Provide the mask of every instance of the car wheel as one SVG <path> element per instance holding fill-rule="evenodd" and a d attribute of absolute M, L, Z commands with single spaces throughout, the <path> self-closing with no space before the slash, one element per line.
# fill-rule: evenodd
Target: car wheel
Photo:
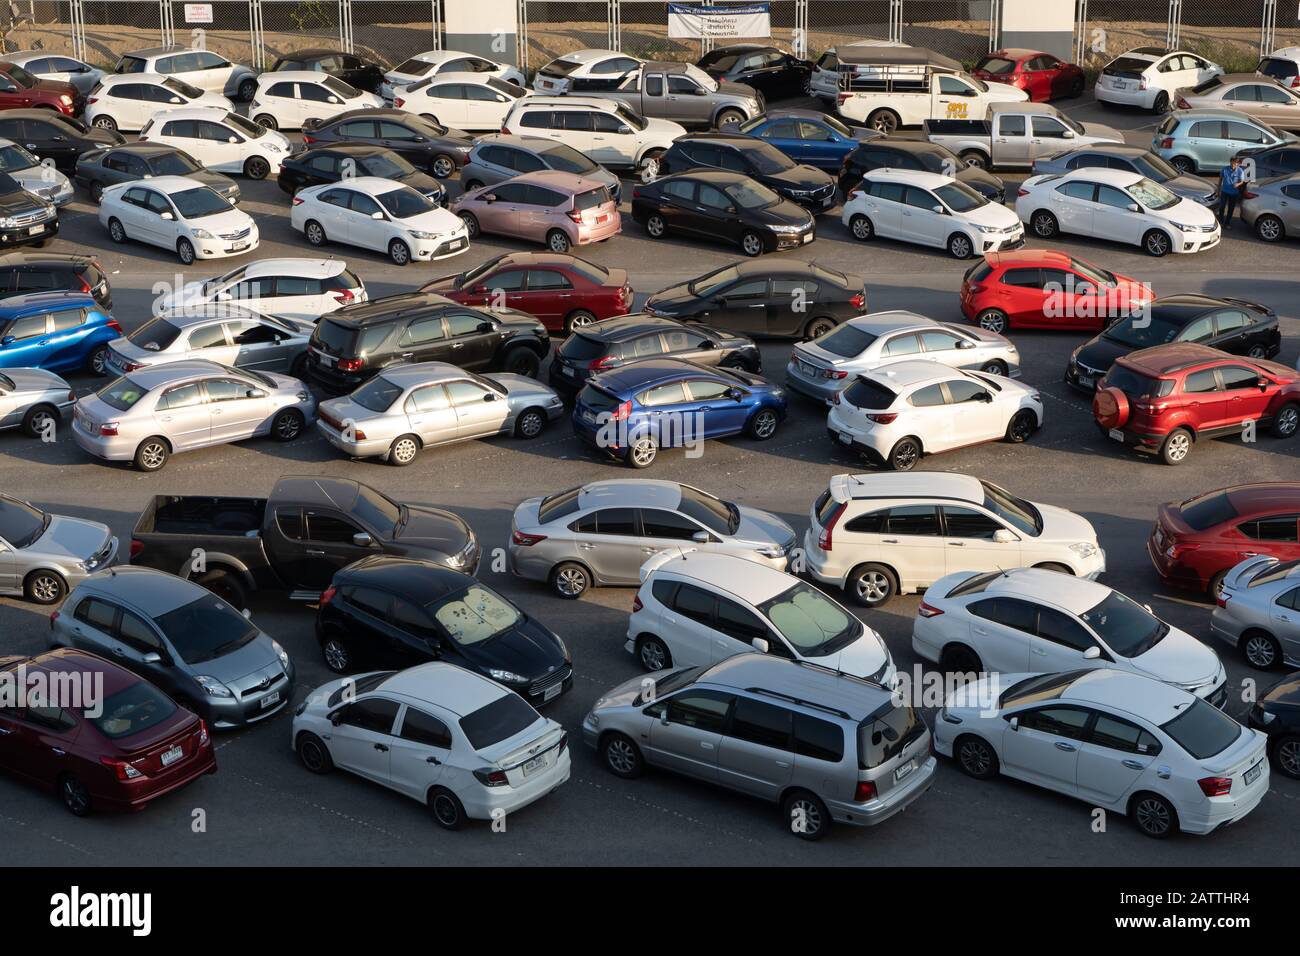
<path fill-rule="evenodd" d="M 633 441 L 626 454 L 626 461 L 633 469 L 643 469 L 651 466 L 657 456 L 658 444 L 656 440 L 649 436 L 641 436 Z"/>
<path fill-rule="evenodd" d="M 1078 98 L 1083 94 L 1085 87 L 1085 82 L 1083 77 L 1076 77 L 1071 84 L 1067 95 L 1072 98 Z"/>
<path fill-rule="evenodd" d="M 1008 424 L 1004 439 L 1011 443 L 1023 443 L 1031 437 L 1037 425 L 1036 415 L 1028 409 L 1023 409 L 1015 414 Z"/>
<path fill-rule="evenodd" d="M 819 317 L 811 320 L 805 328 L 804 333 L 805 339 L 812 340 L 826 334 L 835 329 L 837 324 L 833 319 L 826 317 Z"/>
<path fill-rule="evenodd" d="M 1295 779 L 1300 779 L 1300 736 L 1281 736 L 1274 746 L 1273 757 L 1277 769 L 1286 776 Z"/>
<path fill-rule="evenodd" d="M 1216 573 L 1210 579 L 1206 591 L 1207 595 L 1212 599 L 1216 599 L 1229 569 L 1225 569 Z"/>
<path fill-rule="evenodd" d="M 146 472 L 156 472 L 165 466 L 170 455 L 170 448 L 166 440 L 158 436 L 153 436 L 141 442 L 136 451 L 134 458 L 134 464 L 140 470 Z"/>
<path fill-rule="evenodd" d="M 1258 237 L 1267 242 L 1278 242 L 1283 240 L 1286 235 L 1285 227 L 1281 219 L 1271 214 L 1263 214 L 1256 219 L 1254 227 Z"/>
<path fill-rule="evenodd" d="M 1045 210 L 1038 210 L 1031 218 L 1031 227 L 1037 236 L 1044 239 L 1054 238 L 1059 232 L 1059 223 L 1053 214 Z"/>
<path fill-rule="evenodd" d="M 391 261 L 398 266 L 404 266 L 409 263 L 411 256 L 410 250 L 406 243 L 400 239 L 394 239 L 389 243 L 388 252 Z"/>
<path fill-rule="evenodd" d="M 976 319 L 976 323 L 980 328 L 997 333 L 1003 333 L 1007 327 L 1007 315 L 1000 310 L 996 309 L 986 309 L 979 313 Z"/>
<path fill-rule="evenodd" d="M 104 188 L 103 184 L 98 182 L 92 182 L 89 188 L 89 193 L 91 201 L 97 205 L 102 203 Z"/>
<path fill-rule="evenodd" d="M 954 233 L 948 239 L 947 248 L 951 256 L 960 260 L 968 259 L 973 255 L 974 245 L 971 239 L 963 233 Z"/>
<path fill-rule="evenodd" d="M 1164 839 L 1177 830 L 1177 817 L 1173 806 L 1164 798 L 1152 793 L 1147 792 L 1136 794 L 1131 803 L 1130 813 L 1140 832 L 1149 837 L 1156 839 Z"/>
<path fill-rule="evenodd" d="M 276 441 L 287 442 L 296 439 L 302 432 L 305 422 L 304 416 L 296 409 L 283 409 L 273 419 L 271 427 L 271 435 Z"/>
<path fill-rule="evenodd" d="M 466 819 L 463 805 L 456 795 L 449 790 L 439 787 L 430 791 L 428 799 L 429 810 L 436 824 L 446 830 L 457 830 L 462 827 Z"/>
<path fill-rule="evenodd" d="M 576 329 L 583 328 L 592 324 L 597 321 L 596 316 L 591 312 L 584 310 L 576 310 L 566 318 L 564 326 L 566 335 L 571 335 Z"/>
<path fill-rule="evenodd" d="M 626 779 L 636 778 L 644 772 L 644 760 L 638 747 L 631 739 L 621 733 L 611 732 L 604 737 L 601 744 L 601 751 L 606 768 L 616 776 Z"/>
<path fill-rule="evenodd" d="M 1193 440 L 1190 432 L 1184 428 L 1177 428 L 1166 437 L 1160 447 L 1159 454 L 1162 461 L 1168 465 L 1177 465 L 1182 463 L 1187 457 L 1190 452 Z"/>
<path fill-rule="evenodd" d="M 959 738 L 954 745 L 954 755 L 962 772 L 975 779 L 987 780 L 997 776 L 999 769 L 998 757 L 992 747 L 981 738 L 971 735 L 966 735 Z"/>
<path fill-rule="evenodd" d="M 889 135 L 896 131 L 900 122 L 898 114 L 888 109 L 877 109 L 870 114 L 867 119 L 867 126 L 871 129 Z"/>
<path fill-rule="evenodd" d="M 788 795 L 783 802 L 783 813 L 792 833 L 804 840 L 813 841 L 821 839 L 829 828 L 831 823 L 830 816 L 823 801 L 809 791 L 797 790 Z"/>
<path fill-rule="evenodd" d="M 1263 359 L 1267 358 L 1267 350 L 1261 345 L 1258 344 L 1253 346 L 1248 350 L 1247 355 L 1252 358 L 1257 359 Z"/>
<path fill-rule="evenodd" d="M 1164 91 L 1160 91 L 1153 102 L 1152 113 L 1161 114 L 1168 112 L 1169 108 L 1169 98 L 1168 93 Z"/>
<path fill-rule="evenodd" d="M 305 381 L 305 377 L 307 372 L 307 359 L 305 353 L 296 358 L 291 365 L 289 375 L 301 381 Z"/>
<path fill-rule="evenodd" d="M 185 265 L 193 264 L 196 257 L 195 250 L 191 242 L 185 238 L 180 238 L 177 243 L 177 252 L 180 262 Z"/>
<path fill-rule="evenodd" d="M 110 218 L 108 225 L 109 235 L 111 240 L 115 243 L 124 243 L 128 237 L 122 224 L 117 218 Z"/>
<path fill-rule="evenodd" d="M 483 187 L 484 184 L 480 181 L 471 179 L 463 183 L 463 190 L 465 193 L 472 192 Z"/>
<path fill-rule="evenodd" d="M 985 363 L 980 369 L 989 374 L 1004 376 L 1007 374 L 1008 370 L 1006 363 L 1000 360 L 992 360 Z"/>
<path fill-rule="evenodd" d="M 562 230 L 554 229 L 547 234 L 546 240 L 548 248 L 554 253 L 563 254 L 568 252 L 571 247 L 571 243 L 569 237 Z"/>
<path fill-rule="evenodd" d="M 716 128 L 720 130 L 739 125 L 746 119 L 745 115 L 741 111 L 734 109 L 723 109 L 718 115 L 716 119 Z"/>
<path fill-rule="evenodd" d="M 779 415 L 772 409 L 760 409 L 750 419 L 746 427 L 747 432 L 751 438 L 761 441 L 765 441 L 773 437 L 777 430 L 779 423 Z"/>
<path fill-rule="evenodd" d="M 939 666 L 942 673 L 947 674 L 979 674 L 983 672 L 983 665 L 980 656 L 971 648 L 960 644 L 956 644 L 945 647 L 940 656 Z"/>
<path fill-rule="evenodd" d="M 1148 255 L 1159 258 L 1165 256 L 1171 251 L 1172 243 L 1168 234 L 1158 229 L 1152 229 L 1144 235 L 1142 245 Z"/>
<path fill-rule="evenodd" d="M 395 439 L 390 448 L 387 458 L 389 464 L 398 467 L 404 467 L 414 461 L 420 450 L 420 441 L 416 436 L 407 434 Z"/>
<path fill-rule="evenodd" d="M 647 635 L 638 639 L 636 646 L 638 660 L 645 671 L 658 671 L 672 666 L 672 656 L 665 644 L 658 637 Z"/>
<path fill-rule="evenodd" d="M 440 179 L 447 179 L 454 173 L 456 168 L 455 162 L 450 156 L 443 154 L 439 154 L 432 162 L 430 169 L 435 178 Z"/>
<path fill-rule="evenodd" d="M 526 346 L 516 346 L 506 353 L 503 360 L 503 367 L 506 372 L 532 378 L 537 376 L 540 364 L 540 360 L 534 351 Z"/>
<path fill-rule="evenodd" d="M 246 160 L 244 166 L 244 172 L 247 177 L 254 180 L 261 180 L 266 178 L 270 172 L 270 164 L 263 158 L 259 156 L 254 156 Z"/>
<path fill-rule="evenodd" d="M 59 792 L 61 800 L 69 812 L 78 817 L 84 817 L 90 814 L 92 806 L 89 791 L 76 775 L 70 774 L 64 774 L 59 781 Z"/>
<path fill-rule="evenodd" d="M 304 227 L 304 235 L 308 243 L 313 246 L 322 246 L 327 243 L 327 238 L 324 229 L 319 223 L 314 220 L 309 220 Z"/>
<path fill-rule="evenodd" d="M 247 606 L 247 598 L 244 585 L 235 574 L 223 569 L 215 569 L 202 574 L 194 582 L 209 591 L 235 608 L 241 610 Z"/>
<path fill-rule="evenodd" d="M 308 732 L 304 732 L 299 735 L 295 744 L 295 749 L 303 766 L 311 772 L 317 774 L 324 774 L 330 772 L 333 768 L 332 760 L 327 745 L 315 734 Z"/>
<path fill-rule="evenodd" d="M 661 169 L 661 158 L 663 154 L 663 150 L 655 150 L 645 155 L 642 160 L 639 172 L 641 182 L 645 184 L 651 183 L 659 177 Z"/>
<path fill-rule="evenodd" d="M 749 257 L 756 257 L 761 255 L 764 250 L 764 244 L 762 238 L 756 233 L 752 231 L 746 231 L 743 235 L 740 241 L 740 246 L 743 253 Z"/>
<path fill-rule="evenodd" d="M 118 125 L 114 118 L 108 115 L 101 114 L 96 117 L 91 125 L 95 128 L 103 129 L 116 132 L 118 129 Z"/>
<path fill-rule="evenodd" d="M 898 592 L 898 584 L 894 574 L 887 566 L 871 563 L 860 566 L 851 571 L 846 580 L 847 589 L 857 604 L 866 607 L 878 607 L 888 602 Z"/>
<path fill-rule="evenodd" d="M 37 570 L 28 574 L 23 583 L 23 590 L 25 598 L 30 602 L 40 605 L 49 605 L 57 603 L 63 599 L 67 592 L 67 584 L 63 577 L 54 571 L 44 570 Z"/>
<path fill-rule="evenodd" d="M 87 369 L 93 374 L 100 376 L 108 375 L 109 348 L 105 345 L 97 348 L 91 353 L 87 362 Z"/>
<path fill-rule="evenodd" d="M 921 447 L 915 438 L 907 437 L 897 442 L 889 454 L 887 463 L 890 468 L 896 471 L 910 471 L 917 464 L 921 457 Z"/>
<path fill-rule="evenodd" d="M 539 436 L 545 428 L 548 421 L 546 413 L 541 408 L 528 408 L 517 417 L 515 425 L 515 432 L 516 436 L 526 440 L 530 440 Z"/>
<path fill-rule="evenodd" d="M 968 150 L 960 154 L 959 158 L 962 164 L 968 168 L 979 169 L 987 169 L 989 162 L 987 157 L 982 151 L 976 150 Z"/>
<path fill-rule="evenodd" d="M 562 598 L 572 600 L 580 597 L 591 585 L 591 578 L 589 572 L 581 565 L 570 561 L 557 566 L 551 573 L 551 588 Z"/>
<path fill-rule="evenodd" d="M 864 242 L 871 241 L 874 237 L 874 227 L 872 222 L 867 216 L 860 214 L 855 214 L 850 221 L 850 230 L 854 239 Z"/>
<path fill-rule="evenodd" d="M 654 239 L 660 239 L 666 234 L 666 223 L 660 215 L 656 214 L 651 214 L 647 219 L 645 223 L 645 229 L 647 234 Z"/>
<path fill-rule="evenodd" d="M 1294 435 L 1300 422 L 1300 406 L 1295 403 L 1288 403 L 1280 408 L 1271 426 L 1271 431 L 1275 437 L 1288 438 Z"/>
<path fill-rule="evenodd" d="M 56 435 L 60 417 L 57 410 L 47 405 L 37 405 L 28 410 L 24 416 L 21 427 L 24 434 L 32 438 L 41 438 L 47 434 Z"/>
<path fill-rule="evenodd" d="M 350 646 L 346 639 L 335 633 L 329 633 L 322 643 L 322 653 L 327 667 L 333 672 L 339 674 L 345 674 L 352 668 L 354 659 Z"/>
<path fill-rule="evenodd" d="M 254 118 L 254 122 L 266 129 L 271 130 L 278 130 L 278 125 L 274 117 L 269 114 L 259 114 Z"/>
<path fill-rule="evenodd" d="M 1261 630 L 1248 630 L 1240 639 L 1239 646 L 1245 661 L 1258 670 L 1272 670 L 1282 659 L 1282 650 L 1277 640 L 1270 634 Z"/>
<path fill-rule="evenodd" d="M 466 228 L 468 237 L 472 240 L 478 239 L 480 235 L 480 224 L 476 217 L 472 213 L 462 212 L 460 217 Z"/>
<path fill-rule="evenodd" d="M 241 81 L 238 88 L 238 96 L 241 101 L 250 103 L 256 94 L 257 88 L 256 80 L 250 77 Z"/>

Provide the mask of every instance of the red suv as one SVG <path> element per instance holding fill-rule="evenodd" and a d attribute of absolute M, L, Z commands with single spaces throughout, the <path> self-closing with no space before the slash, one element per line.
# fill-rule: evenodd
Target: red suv
<path fill-rule="evenodd" d="M 60 649 L 34 657 L 0 657 L 0 673 L 18 691 L 19 699 L 0 708 L 0 769 L 60 795 L 69 812 L 82 817 L 94 810 L 141 810 L 151 801 L 217 769 L 207 724 L 196 715 L 178 706 L 152 684 L 124 668 L 82 650 Z M 29 706 L 22 688 L 31 686 L 38 673 L 47 688 L 58 687 L 67 700 L 50 700 L 58 706 Z"/>
<path fill-rule="evenodd" d="M 35 76 L 22 67 L 12 63 L 0 62 L 0 109 L 33 108 L 51 108 L 70 116 L 77 116 L 84 108 L 85 98 L 71 83 L 40 78 Z"/>
<path fill-rule="evenodd" d="M 962 310 L 967 319 L 987 330 L 1002 333 L 1009 329 L 1048 329 L 1101 331 L 1115 318 L 1128 313 L 1156 297 L 1148 287 L 1134 279 L 1110 272 L 1089 262 L 1058 251 L 1038 250 L 1016 250 L 988 253 L 966 273 L 959 295 Z"/>
<path fill-rule="evenodd" d="M 1185 460 L 1197 439 L 1225 436 L 1253 437 L 1253 423 L 1269 427 L 1275 436 L 1286 439 L 1294 435 L 1300 422 L 1300 373 L 1278 363 L 1229 355 L 1203 344 L 1177 343 L 1139 350 L 1117 359 L 1100 383 L 1092 403 L 1095 422 L 1111 438 L 1144 452 L 1159 454 L 1165 464 L 1176 465 Z"/>
<path fill-rule="evenodd" d="M 1179 503 L 1171 502 L 1161 506 L 1147 544 L 1148 554 L 1161 577 L 1167 584 L 1205 590 L 1214 596 L 1225 574 L 1239 562 L 1259 554 L 1274 557 L 1281 561 L 1300 560 L 1300 482 L 1277 482 L 1241 485 L 1209 492 Z"/>
<path fill-rule="evenodd" d="M 581 258 L 557 253 L 523 253 L 501 255 L 467 272 L 430 281 L 418 291 L 438 293 L 460 303 L 491 308 L 507 307 L 533 315 L 543 323 L 548 331 L 569 334 L 576 328 L 601 320 L 629 313 L 633 297 L 626 270 L 608 269 Z"/>

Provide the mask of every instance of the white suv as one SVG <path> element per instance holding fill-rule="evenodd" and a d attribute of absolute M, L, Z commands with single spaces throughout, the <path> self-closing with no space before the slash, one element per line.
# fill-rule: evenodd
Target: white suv
<path fill-rule="evenodd" d="M 625 104 L 598 97 L 533 95 L 517 99 L 502 125 L 502 133 L 542 137 L 563 143 L 585 154 L 594 162 L 607 167 L 641 168 L 649 162 L 657 174 L 658 159 L 686 129 L 672 121 L 641 116 Z"/>
<path fill-rule="evenodd" d="M 1140 47 L 1118 56 L 1107 64 L 1099 74 L 1094 89 L 1095 100 L 1114 105 L 1138 106 L 1156 113 L 1165 113 L 1169 108 L 1172 95 L 1178 88 L 1195 86 L 1225 72 L 1222 67 L 1195 54 L 1182 50 L 1169 51 L 1158 47 Z"/>
<path fill-rule="evenodd" d="M 990 482 L 957 473 L 931 472 L 913 475 L 881 474 L 842 474 L 831 477 L 828 489 L 813 504 L 803 544 L 803 561 L 810 576 L 819 583 L 844 588 L 861 606 L 877 607 L 899 593 L 921 591 L 951 572 L 1038 566 L 1095 580 L 1105 569 L 1105 556 L 1092 525 L 1083 517 L 1062 508 L 1024 500 Z"/>
<path fill-rule="evenodd" d="M 895 680 L 895 665 L 880 635 L 822 592 L 790 574 L 738 556 L 685 549 L 658 553 L 641 567 L 642 582 L 629 619 L 625 649 L 636 656 L 646 670 L 655 671 L 670 667 L 708 666 L 738 654 L 758 651 L 797 661 L 806 661 L 892 688 Z"/>

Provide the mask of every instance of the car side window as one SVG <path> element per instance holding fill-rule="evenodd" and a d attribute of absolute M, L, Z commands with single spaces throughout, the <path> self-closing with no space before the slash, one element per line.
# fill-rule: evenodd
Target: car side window
<path fill-rule="evenodd" d="M 453 739 L 449 728 L 439 719 L 407 705 L 399 735 L 402 739 L 442 749 L 452 748 Z"/>
<path fill-rule="evenodd" d="M 1159 753 L 1162 748 L 1154 736 L 1147 731 L 1128 721 L 1102 713 L 1097 713 L 1096 720 L 1088 740 L 1091 744 L 1123 752 L 1153 756 Z"/>
<path fill-rule="evenodd" d="M 1036 634 L 1037 606 L 1029 602 L 1013 598 L 993 597 L 974 602 L 968 606 L 968 610 L 976 616 L 1027 634 Z"/>
<path fill-rule="evenodd" d="M 641 508 L 640 512 L 643 535 L 651 538 L 684 541 L 691 541 L 696 533 L 704 530 L 689 518 L 674 512 L 650 508 Z"/>
<path fill-rule="evenodd" d="M 649 390 L 640 397 L 640 404 L 646 407 L 655 407 L 686 402 L 688 400 L 685 392 L 684 383 L 676 382 L 663 385 Z"/>
<path fill-rule="evenodd" d="M 117 634 L 119 638 L 137 650 L 144 652 L 156 652 L 162 649 L 161 642 L 152 629 L 147 623 L 135 614 L 123 609 L 118 626 Z"/>
<path fill-rule="evenodd" d="M 1240 366 L 1225 366 L 1219 369 L 1222 384 L 1225 391 L 1236 391 L 1250 389 L 1256 389 L 1261 375 L 1255 370 Z"/>
<path fill-rule="evenodd" d="M 1189 394 L 1200 394 L 1218 391 L 1218 383 L 1214 368 L 1190 372 L 1185 379 L 1183 391 Z"/>
<path fill-rule="evenodd" d="M 382 734 L 391 734 L 399 706 L 397 702 L 382 698 L 367 698 L 348 705 L 342 713 L 342 724 Z"/>
<path fill-rule="evenodd" d="M 1100 184 L 1097 188 L 1096 201 L 1100 204 L 1114 208 L 1125 209 L 1136 203 L 1130 196 L 1115 187 Z"/>
<path fill-rule="evenodd" d="M 383 620 L 388 619 L 392 602 L 391 596 L 386 592 L 373 588 L 357 586 L 345 588 L 344 597 L 355 608 Z"/>
<path fill-rule="evenodd" d="M 414 320 L 402 333 L 399 339 L 399 345 L 406 346 L 422 345 L 447 338 L 442 316 L 434 316 Z"/>
<path fill-rule="evenodd" d="M 1018 715 L 1021 728 L 1033 729 L 1041 732 L 1070 739 L 1083 739 L 1086 727 L 1092 713 L 1082 708 L 1058 706 L 1029 711 Z"/>
<path fill-rule="evenodd" d="M 909 396 L 908 401 L 913 407 L 933 407 L 946 405 L 942 384 L 934 384 L 917 390 Z"/>
<path fill-rule="evenodd" d="M 1078 621 L 1062 612 L 1046 607 L 1038 606 L 1038 614 L 1037 633 L 1039 637 L 1081 652 L 1096 645 L 1097 641 Z"/>
<path fill-rule="evenodd" d="M 691 398 L 696 401 L 711 401 L 725 398 L 729 390 L 734 387 L 722 382 L 696 379 L 688 382 Z"/>
<path fill-rule="evenodd" d="M 392 621 L 405 631 L 427 641 L 437 639 L 439 633 L 424 611 L 414 604 L 401 598 L 394 597 L 389 614 Z"/>
<path fill-rule="evenodd" d="M 921 352 L 921 342 L 916 334 L 910 333 L 891 337 L 886 342 L 880 352 L 885 356 L 895 356 L 912 354 Z"/>
<path fill-rule="evenodd" d="M 1253 323 L 1244 311 L 1233 309 L 1229 309 L 1213 314 L 1215 333 L 1220 335 L 1243 328 Z"/>
<path fill-rule="evenodd" d="M 1297 515 L 1281 515 L 1261 519 L 1244 523 L 1238 526 L 1238 530 L 1251 539 L 1281 542 L 1297 542 Z"/>
<path fill-rule="evenodd" d="M 681 583 L 674 597 L 672 609 L 684 617 L 706 625 L 711 626 L 715 599 L 713 593 L 691 584 Z"/>
<path fill-rule="evenodd" d="M 303 536 L 303 526 L 301 508 L 281 508 L 276 511 L 276 520 L 278 529 L 282 536 L 290 540 L 301 540 Z"/>
<path fill-rule="evenodd" d="M 883 533 L 886 527 L 889 511 L 885 509 L 867 513 L 853 518 L 844 525 L 845 532 L 856 533 Z"/>
<path fill-rule="evenodd" d="M 352 545 L 353 536 L 362 530 L 353 523 L 334 516 L 307 512 L 308 540 L 327 543 L 338 543 Z"/>
<path fill-rule="evenodd" d="M 246 398 L 250 387 L 247 383 L 231 379 L 208 379 L 205 384 L 208 400 L 212 402 L 238 401 Z"/>
<path fill-rule="evenodd" d="M 113 605 L 94 597 L 88 597 L 81 601 L 74 614 L 75 619 L 82 621 L 94 628 L 107 634 L 112 634 L 118 609 Z"/>
<path fill-rule="evenodd" d="M 1026 124 L 1024 115 L 1004 115 L 1000 117 L 997 129 L 998 134 L 1002 136 L 1024 136 L 1026 133 Z"/>
<path fill-rule="evenodd" d="M 599 534 L 629 536 L 635 536 L 639 534 L 639 526 L 635 509 L 629 508 L 604 508 L 594 513 L 596 524 L 594 532 Z"/>
<path fill-rule="evenodd" d="M 1022 288 L 1042 288 L 1040 270 L 1036 268 L 1007 269 L 999 280 L 1001 284 Z"/>
<path fill-rule="evenodd" d="M 928 331 L 921 333 L 921 342 L 926 352 L 934 352 L 952 350 L 959 348 L 960 339 L 955 334 L 939 331 Z"/>
<path fill-rule="evenodd" d="M 1094 183 L 1085 181 L 1071 181 L 1062 184 L 1056 188 L 1057 192 L 1069 198 L 1084 201 L 1094 201 L 1096 188 Z"/>
<path fill-rule="evenodd" d="M 205 400 L 202 387 L 198 382 L 174 387 L 163 393 L 157 406 L 157 410 L 174 410 L 201 405 Z"/>
<path fill-rule="evenodd" d="M 454 338 L 464 336 L 481 334 L 481 326 L 487 321 L 481 314 L 457 312 L 446 315 L 446 323 L 450 337 Z"/>
<path fill-rule="evenodd" d="M 891 534 L 915 536 L 940 536 L 940 525 L 938 507 L 931 505 L 908 505 L 889 508 L 886 530 Z"/>
<path fill-rule="evenodd" d="M 18 319 L 12 322 L 4 334 L 19 340 L 40 336 L 47 332 L 49 321 L 48 315 L 43 314 Z"/>
<path fill-rule="evenodd" d="M 741 696 L 736 699 L 727 736 L 761 746 L 787 752 L 791 750 L 792 712 L 783 707 Z"/>
<path fill-rule="evenodd" d="M 688 180 L 671 180 L 663 185 L 663 193 L 667 197 L 684 202 L 693 202 L 695 195 L 695 184 Z"/>
<path fill-rule="evenodd" d="M 1280 595 L 1275 601 L 1278 605 L 1295 610 L 1300 610 L 1300 586 L 1289 590 Z"/>
<path fill-rule="evenodd" d="M 1065 138 L 1066 128 L 1062 123 L 1052 117 L 1034 116 L 1032 120 L 1032 132 L 1035 137 L 1044 138 Z"/>
<path fill-rule="evenodd" d="M 659 335 L 647 335 L 630 342 L 624 342 L 619 349 L 619 356 L 626 359 L 637 359 L 652 355 L 658 355 L 664 352 L 663 343 Z"/>
<path fill-rule="evenodd" d="M 793 719 L 793 733 L 795 753 L 800 756 L 836 763 L 842 761 L 844 754 L 844 735 L 842 729 L 834 723 L 804 714 L 795 713 Z"/>
<path fill-rule="evenodd" d="M 992 395 L 987 389 L 975 382 L 964 379 L 955 379 L 945 383 L 947 387 L 951 404 L 960 404 L 983 401 Z"/>
<path fill-rule="evenodd" d="M 452 405 L 456 407 L 467 407 L 480 406 L 485 402 L 487 394 L 492 394 L 488 389 L 474 382 L 463 380 L 456 380 L 446 384 L 446 389 Z"/>
<path fill-rule="evenodd" d="M 529 291 L 541 291 L 557 289 L 572 289 L 572 283 L 564 274 L 554 270 L 546 269 L 536 269 L 528 272 L 527 286 Z"/>
<path fill-rule="evenodd" d="M 188 339 L 188 346 L 190 350 L 198 350 L 216 347 L 223 347 L 228 344 L 224 325 L 219 322 L 212 325 L 201 327 L 191 332 Z"/>
<path fill-rule="evenodd" d="M 944 506 L 943 511 L 947 537 L 992 540 L 996 532 L 1004 529 L 1002 525 L 990 516 L 969 508 Z"/>
<path fill-rule="evenodd" d="M 407 400 L 405 408 L 407 412 L 415 412 L 420 413 L 450 408 L 450 403 L 442 384 L 435 384 L 422 387 L 413 391 Z"/>
<path fill-rule="evenodd" d="M 690 727 L 706 732 L 721 733 L 726 725 L 728 713 L 734 699 L 732 695 L 714 691 L 697 690 L 681 692 L 664 702 L 668 722 Z"/>
<path fill-rule="evenodd" d="M 707 208 L 719 210 L 726 210 L 732 207 L 731 200 L 720 190 L 712 186 L 700 183 L 699 188 L 699 203 Z"/>
<path fill-rule="evenodd" d="M 756 638 L 762 639 L 768 642 L 769 650 L 786 657 L 790 656 L 783 643 L 774 637 L 760 619 L 754 613 L 737 603 L 726 598 L 718 597 L 713 628 L 743 643 L 749 644 Z"/>

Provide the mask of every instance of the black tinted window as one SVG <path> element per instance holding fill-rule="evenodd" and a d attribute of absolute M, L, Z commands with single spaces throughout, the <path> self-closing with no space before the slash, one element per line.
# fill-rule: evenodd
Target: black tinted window
<path fill-rule="evenodd" d="M 408 706 L 403 721 L 400 733 L 401 738 L 419 743 L 442 748 L 450 748 L 452 743 L 451 733 L 443 722 L 432 716 Z"/>
<path fill-rule="evenodd" d="M 794 748 L 798 755 L 831 762 L 840 762 L 843 758 L 843 733 L 840 727 L 830 722 L 795 712 L 793 720 Z"/>
<path fill-rule="evenodd" d="M 729 695 L 718 691 L 687 691 L 669 699 L 666 704 L 668 718 L 670 722 L 710 732 L 721 732 L 725 726 L 727 714 L 733 698 Z"/>
<path fill-rule="evenodd" d="M 390 734 L 399 706 L 397 702 L 380 698 L 371 698 L 355 702 L 344 709 L 341 716 L 343 724 L 383 734 Z"/>
<path fill-rule="evenodd" d="M 1049 707 L 1019 715 L 1020 726 L 1056 736 L 1072 739 L 1082 739 L 1085 727 L 1091 714 L 1083 709 L 1068 707 Z"/>
<path fill-rule="evenodd" d="M 935 506 L 920 505 L 916 506 L 902 506 L 891 508 L 888 513 L 887 530 L 892 534 L 937 536 L 941 533 L 938 510 Z"/>
<path fill-rule="evenodd" d="M 789 751 L 792 722 L 792 713 L 782 707 L 744 697 L 738 697 L 733 712 L 729 737 L 777 750 Z"/>

